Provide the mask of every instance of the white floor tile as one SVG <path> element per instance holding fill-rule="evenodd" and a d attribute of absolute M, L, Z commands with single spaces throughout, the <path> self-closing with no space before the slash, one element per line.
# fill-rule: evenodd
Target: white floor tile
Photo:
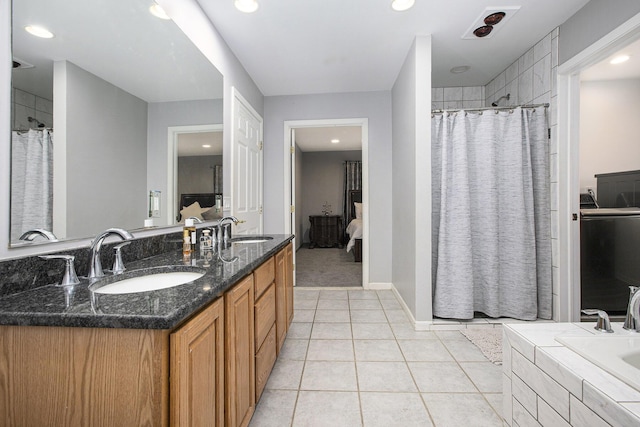
<path fill-rule="evenodd" d="M 320 299 L 318 302 L 317 309 L 324 310 L 349 310 L 349 301 L 346 299 Z"/>
<path fill-rule="evenodd" d="M 454 360 L 443 344 L 438 340 L 398 340 L 398 343 L 407 361 L 449 361 L 453 362 Z"/>
<path fill-rule="evenodd" d="M 353 339 L 396 339 L 391 328 L 388 323 L 352 323 L 351 326 L 353 337 Z"/>
<path fill-rule="evenodd" d="M 288 360 L 277 360 L 273 368 L 266 385 L 266 389 L 289 390 L 299 390 L 301 378 L 304 365 L 304 361 Z"/>
<path fill-rule="evenodd" d="M 395 340 L 353 340 L 354 345 L 356 360 L 361 361 L 404 361 L 403 356 Z"/>
<path fill-rule="evenodd" d="M 320 323 L 316 322 L 313 326 L 311 335 L 311 339 L 352 339 L 351 324 L 349 323 Z"/>
<path fill-rule="evenodd" d="M 320 361 L 307 361 L 304 368 L 301 386 L 301 390 L 332 391 L 358 391 L 356 376 L 356 371 L 354 362 Z"/>
<path fill-rule="evenodd" d="M 278 360 L 305 360 L 308 346 L 309 340 L 305 339 L 295 339 L 287 337 L 282 347 L 278 356 Z"/>
<path fill-rule="evenodd" d="M 368 299 L 354 299 L 349 301 L 349 306 L 351 310 L 378 310 L 382 309 L 382 305 L 378 300 Z"/>
<path fill-rule="evenodd" d="M 355 310 L 351 310 L 351 323 L 388 323 L 387 318 L 383 310 L 357 310 L 353 309 Z"/>
<path fill-rule="evenodd" d="M 349 310 L 316 310 L 315 321 L 318 322 L 341 322 L 343 323 L 350 322 L 350 315 Z"/>
<path fill-rule="evenodd" d="M 289 328 L 287 334 L 287 338 L 300 339 L 309 339 L 311 334 L 312 327 L 312 323 L 292 323 Z"/>
<path fill-rule="evenodd" d="M 291 425 L 298 393 L 298 391 L 280 390 L 271 390 L 265 389 L 263 392 L 252 419 L 249 425 L 251 427 L 279 427 Z"/>
<path fill-rule="evenodd" d="M 319 296 L 320 300 L 324 299 L 339 300 L 348 300 L 349 296 L 348 295 L 348 291 L 344 290 L 321 290 Z"/>
<path fill-rule="evenodd" d="M 366 290 L 350 290 L 349 289 L 348 294 L 350 300 L 378 300 L 378 295 L 376 291 Z"/>
<path fill-rule="evenodd" d="M 473 393 L 478 391 L 462 369 L 454 362 L 409 362 L 408 366 L 421 392 L 439 393 L 440 392 L 444 393 L 463 392 L 469 392 Z"/>
<path fill-rule="evenodd" d="M 294 305 L 296 300 L 308 300 L 306 299 L 317 300 L 319 297 L 320 291 L 318 290 L 310 290 L 297 287 L 295 288 L 294 289 Z"/>
<path fill-rule="evenodd" d="M 502 366 L 487 361 L 485 362 L 460 362 L 459 364 L 476 386 L 481 393 L 500 393 L 502 390 Z"/>
<path fill-rule="evenodd" d="M 292 426 L 309 427 L 356 427 L 362 425 L 361 418 L 360 405 L 357 392 L 336 392 L 314 391 L 300 391 L 299 394 Z"/>
<path fill-rule="evenodd" d="M 476 346 L 468 340 L 464 341 L 460 340 L 443 340 L 443 342 L 446 347 L 456 360 L 461 361 L 486 361 L 488 360 Z"/>
<path fill-rule="evenodd" d="M 353 340 L 310 340 L 307 356 L 307 360 L 341 361 L 354 361 Z"/>
<path fill-rule="evenodd" d="M 502 421 L 480 393 L 474 394 L 453 393 L 455 394 L 424 393 L 423 397 L 426 403 L 428 409 L 433 418 L 434 422 L 437 427 L 451 427 L 468 426 L 472 425 L 475 427 L 499 427 L 503 426 Z"/>
<path fill-rule="evenodd" d="M 314 309 L 296 309 L 294 312 L 294 316 L 292 321 L 298 323 L 310 323 L 314 321 L 315 311 Z"/>
<path fill-rule="evenodd" d="M 403 323 L 410 324 L 409 318 L 405 312 L 401 309 L 385 309 L 385 313 L 388 319 L 389 323 Z"/>
<path fill-rule="evenodd" d="M 358 381 L 360 391 L 400 392 L 416 392 L 417 390 L 406 363 L 402 362 L 356 362 Z"/>
<path fill-rule="evenodd" d="M 362 413 L 365 427 L 427 427 L 432 426 L 427 412 L 421 397 L 419 393 L 388 393 L 362 392 L 360 396 L 362 408 Z"/>
<path fill-rule="evenodd" d="M 413 326 L 408 323 L 391 323 L 390 325 L 397 340 L 398 339 L 424 339 L 437 340 L 438 336 L 432 331 L 416 331 Z"/>

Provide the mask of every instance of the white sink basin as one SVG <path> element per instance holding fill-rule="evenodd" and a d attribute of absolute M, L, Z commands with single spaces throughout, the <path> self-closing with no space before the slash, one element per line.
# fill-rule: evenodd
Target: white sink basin
<path fill-rule="evenodd" d="M 119 277 L 103 279 L 89 286 L 90 291 L 100 294 L 123 294 L 145 292 L 164 289 L 181 285 L 191 282 L 205 275 L 203 270 L 187 271 L 177 271 L 150 269 L 149 274 L 131 277 L 127 277 L 127 275 L 135 275 L 136 272 L 125 273 L 120 279 Z"/>
<path fill-rule="evenodd" d="M 243 236 L 241 237 L 235 237 L 231 239 L 232 244 L 233 243 L 260 243 L 268 241 L 273 239 L 273 237 L 267 236 Z"/>
<path fill-rule="evenodd" d="M 632 332 L 624 332 L 619 335 L 613 335 L 585 337 L 556 337 L 556 341 L 560 342 L 583 357 L 637 390 L 640 391 L 640 334 L 636 334 Z"/>

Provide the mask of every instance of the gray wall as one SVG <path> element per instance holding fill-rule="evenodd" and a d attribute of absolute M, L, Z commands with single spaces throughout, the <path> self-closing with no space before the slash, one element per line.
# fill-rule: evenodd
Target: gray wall
<path fill-rule="evenodd" d="M 589 46 L 640 12 L 640 0 L 590 0 L 586 5 L 559 27 L 559 65 L 564 63 Z"/>
<path fill-rule="evenodd" d="M 298 165 L 302 172 L 302 191 L 305 196 L 301 204 L 297 201 L 298 206 L 302 206 L 302 215 L 301 222 L 303 227 L 302 236 L 305 243 L 309 243 L 310 215 L 321 215 L 325 202 L 331 205 L 332 215 L 342 215 L 343 209 L 344 187 L 344 162 L 348 160 L 362 160 L 362 151 L 333 151 L 331 152 L 302 152 L 302 163 Z"/>
<path fill-rule="evenodd" d="M 177 180 L 178 198 L 181 194 L 190 193 L 209 193 L 213 192 L 213 167 L 217 165 L 222 165 L 223 158 L 220 154 L 215 156 L 187 156 L 178 158 L 178 176 Z"/>
<path fill-rule="evenodd" d="M 154 218 L 155 225 L 166 225 L 166 215 L 169 205 L 172 201 L 167 200 L 168 170 L 167 162 L 168 158 L 168 127 L 175 126 L 214 124 L 222 123 L 223 117 L 223 100 L 186 101 L 149 104 L 147 154 L 147 191 L 158 190 L 162 191 L 161 202 L 161 218 Z"/>
<path fill-rule="evenodd" d="M 416 38 L 407 56 L 392 90 L 393 128 L 393 151 L 392 155 L 393 183 L 391 208 L 393 212 L 392 230 L 393 234 L 393 271 L 392 282 L 417 321 L 431 320 L 432 315 L 431 296 L 431 169 L 430 151 L 431 61 L 431 38 L 422 36 Z"/>
<path fill-rule="evenodd" d="M 66 205 L 62 207 L 62 216 L 54 214 L 54 233 L 58 234 L 55 221 L 65 221 L 66 234 L 62 237 L 92 236 L 101 230 L 116 226 L 128 229 L 140 227 L 147 216 L 146 173 L 146 161 L 147 103 L 67 61 L 63 61 L 55 64 L 54 80 L 56 88 L 62 78 L 66 87 L 66 98 L 74 101 L 66 105 L 66 123 L 61 123 L 54 116 L 54 130 L 64 128 L 66 132 Z M 58 197 L 61 189 L 54 181 L 54 194 Z M 54 167 L 54 179 L 59 177 L 60 171 Z M 64 97 L 53 96 L 55 105 Z M 54 132 L 54 151 L 61 147 L 56 142 Z"/>
<path fill-rule="evenodd" d="M 285 228 L 282 208 L 284 201 L 284 120 L 307 120 L 361 118 L 368 118 L 369 134 L 368 156 L 369 168 L 370 208 L 370 274 L 369 279 L 371 283 L 391 283 L 391 226 L 392 219 L 389 201 L 391 191 L 392 171 L 390 167 L 391 151 L 391 93 L 386 91 L 372 92 L 265 97 L 264 156 L 264 177 L 265 233 L 283 233 Z"/>

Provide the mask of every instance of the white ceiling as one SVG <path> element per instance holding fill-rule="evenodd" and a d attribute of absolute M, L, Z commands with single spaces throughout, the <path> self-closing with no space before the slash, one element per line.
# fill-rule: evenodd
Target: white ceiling
<path fill-rule="evenodd" d="M 53 82 L 53 60 L 67 60 L 95 75 L 148 102 L 159 102 L 222 98 L 223 89 L 222 76 L 171 20 L 162 20 L 151 15 L 148 8 L 154 4 L 154 0 L 13 0 L 13 56 L 32 64 L 36 68 L 15 70 L 12 77 L 14 85 L 50 99 Z M 23 28 L 29 24 L 45 26 L 56 35 L 51 39 L 41 39 L 28 34 Z"/>
<path fill-rule="evenodd" d="M 581 73 L 580 77 L 582 81 L 610 80 L 629 79 L 636 79 L 640 78 L 640 39 L 598 63 Z M 614 65 L 610 64 L 610 60 L 622 54 L 627 55 L 631 58 L 623 63 Z"/>
<path fill-rule="evenodd" d="M 327 126 L 325 127 L 304 127 L 295 129 L 295 142 L 302 152 L 334 151 L 362 150 L 362 128 L 359 126 Z M 331 139 L 338 139 L 340 143 L 332 143 Z"/>
<path fill-rule="evenodd" d="M 396 12 L 391 9 L 391 0 L 260 0 L 258 12 L 245 15 L 234 8 L 232 0 L 198 0 L 201 6 L 265 96 L 390 90 L 416 35 L 432 35 L 432 83 L 434 87 L 485 85 L 537 42 L 586 4 L 589 0 L 502 0 L 497 3 L 493 0 L 418 0 L 413 8 L 405 12 Z M 462 36 L 487 7 L 521 6 L 518 12 L 489 38 L 465 40 Z M 459 65 L 470 65 L 472 70 L 455 76 L 448 70 Z"/>
<path fill-rule="evenodd" d="M 178 135 L 178 157 L 193 156 L 202 156 L 223 155 L 223 131 L 216 131 L 214 132 L 198 132 L 182 133 Z M 203 147 L 203 145 L 210 145 L 210 147 Z"/>

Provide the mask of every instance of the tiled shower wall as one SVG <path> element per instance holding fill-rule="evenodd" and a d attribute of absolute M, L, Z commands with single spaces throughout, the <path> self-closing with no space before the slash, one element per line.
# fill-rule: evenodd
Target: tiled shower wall
<path fill-rule="evenodd" d="M 432 88 L 432 109 L 476 108 L 490 105 L 503 95 L 510 94 L 509 101 L 501 100 L 500 106 L 549 103 L 550 107 L 548 111 L 549 124 L 551 131 L 550 151 L 551 221 L 553 288 L 553 320 L 559 320 L 559 263 L 558 162 L 557 119 L 556 115 L 557 105 L 558 31 L 557 27 L 485 86 Z M 482 100 L 478 104 L 477 95 L 482 93 Z"/>
<path fill-rule="evenodd" d="M 37 127 L 37 123 L 30 123 L 27 117 L 32 117 L 43 123 L 47 127 L 53 127 L 53 102 L 49 100 L 19 89 L 12 88 L 12 115 L 13 119 L 12 130 L 23 130 Z"/>

